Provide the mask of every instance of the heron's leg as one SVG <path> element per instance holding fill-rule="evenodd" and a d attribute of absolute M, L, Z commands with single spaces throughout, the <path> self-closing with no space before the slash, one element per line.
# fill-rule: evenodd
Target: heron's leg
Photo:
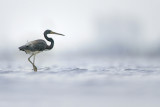
<path fill-rule="evenodd" d="M 37 68 L 33 63 L 33 69 L 36 73 L 37 72 Z"/>
<path fill-rule="evenodd" d="M 32 54 L 28 59 L 29 62 L 33 65 L 33 64 L 30 60 L 30 58 L 34 55 Z"/>
<path fill-rule="evenodd" d="M 37 71 L 37 67 L 35 65 L 35 58 L 36 54 L 34 54 L 33 63 L 34 72 L 35 71 Z"/>
<path fill-rule="evenodd" d="M 30 59 L 34 54 L 32 54 L 28 59 L 28 61 L 32 64 L 34 71 L 37 71 L 37 67 L 34 65 L 35 64 L 31 62 Z"/>
<path fill-rule="evenodd" d="M 35 61 L 35 58 L 36 54 L 34 54 L 33 63 L 34 65 Z"/>

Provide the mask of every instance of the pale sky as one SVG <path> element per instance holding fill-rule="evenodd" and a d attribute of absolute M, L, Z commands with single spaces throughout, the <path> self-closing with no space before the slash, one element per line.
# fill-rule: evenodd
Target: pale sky
<path fill-rule="evenodd" d="M 1 15 L 0 20 L 0 41 L 1 39 L 0 46 L 1 50 L 5 49 L 10 50 L 14 50 L 21 45 L 22 45 L 29 41 L 36 39 L 44 39 L 43 34 L 44 30 L 49 29 L 67 35 L 64 37 L 53 35 L 55 42 L 55 49 L 57 53 L 66 52 L 76 52 L 85 50 L 94 43 L 95 39 L 99 38 L 97 34 L 97 20 L 101 17 L 106 17 L 105 21 L 110 18 L 119 17 L 132 17 L 138 21 L 142 26 L 142 36 L 143 44 L 150 44 L 154 43 L 160 39 L 160 29 L 159 31 L 160 25 L 160 12 L 159 14 L 160 6 L 160 0 L 0 0 L 0 11 Z M 100 39 L 99 39 L 99 43 L 101 43 Z"/>

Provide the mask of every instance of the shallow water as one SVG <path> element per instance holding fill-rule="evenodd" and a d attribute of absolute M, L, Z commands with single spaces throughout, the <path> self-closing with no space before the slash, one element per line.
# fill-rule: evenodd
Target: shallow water
<path fill-rule="evenodd" d="M 0 107 L 36 107 L 54 107 L 52 106 L 59 107 L 115 107 L 159 107 L 160 105 L 159 98 L 160 100 L 160 65 L 158 60 L 151 60 L 141 59 L 143 60 L 135 59 L 126 60 L 104 59 L 97 60 L 89 59 L 83 60 L 69 61 L 63 60 L 65 61 L 56 62 L 48 64 L 38 65 L 38 72 L 33 72 L 30 64 L 26 65 L 22 62 L 20 63 L 13 61 L 0 62 Z"/>

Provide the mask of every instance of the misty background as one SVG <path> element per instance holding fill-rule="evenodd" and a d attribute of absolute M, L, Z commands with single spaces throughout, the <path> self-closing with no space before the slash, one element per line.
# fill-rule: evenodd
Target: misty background
<path fill-rule="evenodd" d="M 10 59 L 14 58 L 15 59 L 25 56 L 23 52 L 19 52 L 18 47 L 30 41 L 37 39 L 44 39 L 43 33 L 46 29 L 50 29 L 56 32 L 61 33 L 67 36 L 63 37 L 55 35 L 49 35 L 55 40 L 55 46 L 53 50 L 41 54 L 46 56 L 63 57 L 61 56 L 70 57 L 87 56 L 116 55 L 153 55 L 151 56 L 159 55 L 160 51 L 160 33 L 159 29 L 160 23 L 160 15 L 159 10 L 160 0 L 86 0 L 44 0 L 5 0 L 1 0 L 0 7 L 0 11 L 1 15 L 0 20 L 0 59 Z"/>
<path fill-rule="evenodd" d="M 160 0 L 0 0 L 0 82 L 0 107 L 61 107 L 160 107 L 159 98 L 160 100 L 160 56 L 160 11 Z M 23 52 L 19 51 L 18 47 L 25 44 L 29 41 L 40 39 L 44 39 L 43 32 L 47 29 L 63 34 L 67 36 L 50 35 L 48 36 L 53 38 L 55 42 L 54 48 L 50 51 L 41 53 L 36 56 L 36 65 L 38 69 L 38 72 L 34 72 L 31 65 L 26 58 L 30 57 Z"/>

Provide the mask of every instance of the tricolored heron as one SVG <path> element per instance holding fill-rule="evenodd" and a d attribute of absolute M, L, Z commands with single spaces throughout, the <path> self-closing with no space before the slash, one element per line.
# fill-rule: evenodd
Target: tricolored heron
<path fill-rule="evenodd" d="M 51 50 L 53 48 L 54 44 L 54 40 L 53 39 L 48 37 L 47 34 L 55 34 L 59 35 L 64 36 L 63 34 L 57 33 L 50 30 L 46 30 L 44 33 L 44 36 L 47 41 L 51 42 L 50 46 L 49 44 L 48 46 L 47 44 L 44 40 L 40 39 L 29 42 L 26 44 L 18 48 L 22 51 L 25 51 L 26 54 L 31 54 L 31 55 L 28 59 L 28 60 L 33 66 L 33 70 L 36 71 L 37 71 L 37 68 L 34 63 L 35 63 L 35 58 L 36 54 L 38 54 L 40 52 L 47 50 Z M 32 63 L 30 60 L 30 59 L 33 55 L 34 56 L 33 61 Z"/>

